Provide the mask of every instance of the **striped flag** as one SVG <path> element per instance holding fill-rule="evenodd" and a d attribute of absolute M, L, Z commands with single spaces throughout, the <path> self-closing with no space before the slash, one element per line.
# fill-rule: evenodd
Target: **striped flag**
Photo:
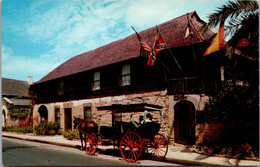
<path fill-rule="evenodd" d="M 148 60 L 147 65 L 153 66 L 154 64 L 155 59 L 156 61 L 156 55 L 162 50 L 166 48 L 167 48 L 167 46 L 162 37 L 158 29 L 158 26 L 157 28 L 157 34 L 155 40 L 155 44 L 154 42 L 153 48 Z"/>
<path fill-rule="evenodd" d="M 144 51 L 146 51 L 151 52 L 152 50 L 146 42 L 145 43 L 141 36 L 137 33 L 139 41 L 140 41 L 141 46 Z"/>
<path fill-rule="evenodd" d="M 225 44 L 224 35 L 224 21 L 222 21 L 222 23 L 220 25 L 219 30 L 215 37 L 211 43 L 210 45 L 205 52 L 203 56 L 205 56 L 209 54 L 213 53 L 222 49 L 224 49 Z"/>
<path fill-rule="evenodd" d="M 152 50 L 149 46 L 142 38 L 135 30 L 131 25 L 132 29 L 136 32 L 138 38 L 141 45 L 140 54 L 140 56 L 147 57 L 150 55 Z"/>

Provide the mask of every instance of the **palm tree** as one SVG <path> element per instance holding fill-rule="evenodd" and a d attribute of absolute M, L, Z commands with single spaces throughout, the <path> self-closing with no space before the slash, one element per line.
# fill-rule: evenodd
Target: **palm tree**
<path fill-rule="evenodd" d="M 220 7 L 213 13 L 209 15 L 209 22 L 205 27 L 204 25 L 204 30 L 209 27 L 215 27 L 219 24 L 224 20 L 228 22 L 225 28 L 225 35 L 231 36 L 231 39 L 227 42 L 226 47 L 226 55 L 232 56 L 234 52 L 235 48 L 239 49 L 244 56 L 248 56 L 253 57 L 258 62 L 258 48 L 259 44 L 258 40 L 259 32 L 259 22 L 258 2 L 255 0 L 243 1 L 245 0 L 237 0 L 235 1 L 229 1 L 221 7 Z"/>

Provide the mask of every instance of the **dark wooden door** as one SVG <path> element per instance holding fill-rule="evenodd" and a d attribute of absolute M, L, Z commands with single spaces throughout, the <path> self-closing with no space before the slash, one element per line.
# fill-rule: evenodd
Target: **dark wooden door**
<path fill-rule="evenodd" d="M 65 130 L 72 130 L 72 115 L 71 108 L 65 108 Z"/>
<path fill-rule="evenodd" d="M 175 136 L 175 142 L 178 143 L 188 145 L 195 144 L 195 109 L 194 105 L 191 102 L 184 100 L 177 103 L 174 108 L 175 110 L 174 118 Z"/>

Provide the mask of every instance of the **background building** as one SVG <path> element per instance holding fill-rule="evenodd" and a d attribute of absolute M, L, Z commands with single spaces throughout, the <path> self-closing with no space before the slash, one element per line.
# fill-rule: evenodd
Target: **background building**
<path fill-rule="evenodd" d="M 32 126 L 31 117 L 30 119 L 31 113 L 31 99 L 28 94 L 29 85 L 33 83 L 32 77 L 28 77 L 28 80 L 26 81 L 15 80 L 13 79 L 2 78 L 2 126 L 26 127 L 31 126 Z"/>

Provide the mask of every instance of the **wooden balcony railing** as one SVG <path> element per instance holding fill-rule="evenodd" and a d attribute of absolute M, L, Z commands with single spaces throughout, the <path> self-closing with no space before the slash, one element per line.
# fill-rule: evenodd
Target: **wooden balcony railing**
<path fill-rule="evenodd" d="M 204 79 L 197 77 L 186 77 L 184 78 L 169 79 L 168 81 L 167 92 L 167 94 L 171 95 L 172 94 L 196 94 L 200 93 L 207 94 L 213 93 L 218 91 L 221 85 L 221 83 L 219 83 L 219 80 L 213 78 L 209 79 L 204 78 Z"/>
<path fill-rule="evenodd" d="M 187 94 L 192 93 L 199 93 L 199 84 L 200 86 L 199 78 L 197 77 L 189 77 L 185 78 L 180 78 L 172 79 L 168 80 L 168 84 L 167 91 L 168 94 L 178 94 L 183 93 Z"/>

